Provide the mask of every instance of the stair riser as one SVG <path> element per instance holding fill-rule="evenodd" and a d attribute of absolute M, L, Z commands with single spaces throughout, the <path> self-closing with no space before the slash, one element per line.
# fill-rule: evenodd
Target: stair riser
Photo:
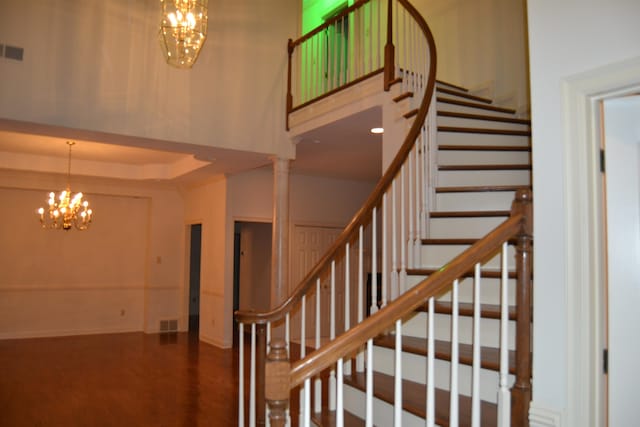
<path fill-rule="evenodd" d="M 495 185 L 519 185 L 526 186 L 530 185 L 530 170 L 455 170 L 453 171 L 438 171 L 437 180 L 437 186 L 452 186 Z"/>
<path fill-rule="evenodd" d="M 500 300 L 501 279 L 491 278 L 481 278 L 481 294 L 480 298 L 482 304 L 499 304 Z M 459 281 L 459 301 L 465 303 L 473 303 L 473 278 L 464 278 Z M 508 279 L 509 305 L 515 305 L 515 293 L 516 279 Z M 418 278 L 424 278 L 427 276 L 408 276 L 407 281 L 407 289 L 409 289 L 417 284 L 422 280 Z M 447 302 L 451 302 L 451 293 L 448 291 L 438 297 L 436 301 Z"/>
<path fill-rule="evenodd" d="M 404 353 L 402 357 L 403 379 L 405 379 L 423 384 L 427 383 L 427 361 L 426 357 L 414 354 Z M 499 381 L 499 373 L 491 370 L 480 369 L 480 396 L 481 400 L 497 404 L 497 393 Z M 394 351 L 388 348 L 374 347 L 374 370 L 390 375 L 394 375 L 393 371 L 395 364 Z M 437 389 L 450 390 L 450 378 L 451 362 L 437 359 L 434 362 L 434 384 Z M 460 395 L 472 396 L 472 370 L 471 366 L 460 364 L 458 368 L 459 374 L 458 389 Z M 508 382 L 511 386 L 516 379 L 510 374 Z"/>
<path fill-rule="evenodd" d="M 348 385 L 344 385 L 344 406 L 346 410 L 358 416 L 363 419 L 365 418 L 365 393 Z M 373 422 L 375 426 L 394 426 L 393 405 L 374 397 L 373 402 Z M 424 427 L 425 420 L 403 410 L 402 419 L 402 427 Z"/>
<path fill-rule="evenodd" d="M 425 268 L 439 268 L 449 262 L 455 257 L 468 247 L 468 245 L 423 245 L 421 252 L 422 259 L 421 260 L 420 267 Z M 499 256 L 495 256 L 487 262 L 489 263 L 483 264 L 483 268 L 491 268 L 496 269 L 500 267 L 500 254 L 496 254 Z M 515 252 L 514 248 L 510 244 L 508 251 L 508 257 L 507 262 L 510 269 L 515 269 L 515 261 L 514 256 Z"/>
<path fill-rule="evenodd" d="M 437 116 L 437 126 L 444 126 L 461 127 L 470 128 L 483 128 L 507 130 L 527 131 L 531 129 L 528 124 L 513 123 L 501 121 L 465 118 L 445 116 Z M 490 112 L 486 112 L 481 115 L 491 116 L 495 116 Z M 440 111 L 450 111 L 445 109 L 444 109 Z"/>
<path fill-rule="evenodd" d="M 438 150 L 438 165 L 445 165 L 468 164 L 530 164 L 530 153 L 518 151 L 480 151 L 458 150 Z"/>
<path fill-rule="evenodd" d="M 429 238 L 481 238 L 508 218 L 502 217 L 475 217 L 473 218 L 431 218 L 429 226 Z"/>
<path fill-rule="evenodd" d="M 485 145 L 529 146 L 530 144 L 530 136 L 521 136 L 494 134 L 463 133 L 459 132 L 451 132 L 439 131 L 437 134 L 437 141 L 439 145 Z"/>
<path fill-rule="evenodd" d="M 481 330 L 480 334 L 481 340 L 481 345 L 490 347 L 499 348 L 500 342 L 500 321 L 497 319 L 488 319 L 482 318 L 480 322 Z M 419 312 L 404 322 L 403 331 L 403 335 L 423 338 L 427 338 L 426 327 L 428 323 L 428 313 Z M 449 341 L 451 338 L 451 316 L 444 314 L 435 314 L 434 333 L 437 340 Z M 459 316 L 459 343 L 464 344 L 472 344 L 473 340 L 472 336 L 473 318 L 466 316 Z M 511 350 L 515 349 L 515 323 L 511 321 L 509 323 L 508 345 Z"/>
<path fill-rule="evenodd" d="M 511 113 L 505 112 L 494 111 L 476 107 L 463 106 L 449 103 L 445 102 L 437 102 L 436 107 L 438 111 L 448 111 L 464 113 L 473 114 L 482 114 L 487 115 L 489 114 L 495 116 L 511 118 L 515 118 L 515 115 Z M 439 94 L 438 97 L 450 99 L 454 98 L 446 94 Z"/>
<path fill-rule="evenodd" d="M 458 193 L 440 193 L 436 194 L 436 203 L 435 210 L 440 211 L 458 211 L 481 210 L 510 210 L 513 201 L 515 196 L 515 191 L 506 191 L 502 192 L 480 192 Z"/>

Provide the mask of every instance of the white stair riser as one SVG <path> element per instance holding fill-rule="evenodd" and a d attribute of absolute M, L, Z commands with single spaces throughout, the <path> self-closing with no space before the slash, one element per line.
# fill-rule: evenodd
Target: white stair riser
<path fill-rule="evenodd" d="M 499 304 L 500 300 L 501 279 L 493 278 L 481 278 L 481 287 L 480 302 L 486 304 Z M 464 278 L 459 281 L 459 301 L 463 303 L 473 303 L 473 278 Z M 508 279 L 509 305 L 515 305 L 515 295 L 516 279 Z M 407 289 L 412 288 L 427 276 L 412 275 L 407 277 Z M 437 301 L 447 302 L 451 302 L 450 290 L 437 297 Z"/>
<path fill-rule="evenodd" d="M 449 262 L 458 255 L 465 249 L 469 247 L 468 245 L 423 245 L 421 252 L 422 259 L 421 260 L 420 267 L 425 268 L 439 268 Z M 515 251 L 512 245 L 509 245 L 508 257 L 507 261 L 510 269 L 515 269 L 515 259 L 514 257 Z M 495 256 L 487 263 L 483 265 L 483 268 L 492 268 L 496 269 L 500 267 L 500 256 Z"/>
<path fill-rule="evenodd" d="M 452 93 L 446 93 L 439 91 L 438 90 L 437 95 L 437 96 L 442 98 L 453 99 L 459 101 L 467 102 L 485 105 L 491 106 L 495 106 L 491 103 L 487 103 L 468 98 L 462 94 Z M 468 94 L 472 96 L 474 95 L 472 94 Z"/>
<path fill-rule="evenodd" d="M 427 361 L 426 357 L 409 353 L 402 353 L 403 378 L 415 382 L 426 384 L 427 378 Z M 497 404 L 497 394 L 499 382 L 499 373 L 491 370 L 480 369 L 480 396 L 481 400 Z M 394 350 L 375 346 L 374 351 L 374 370 L 389 375 L 394 375 Z M 437 389 L 450 390 L 450 376 L 451 362 L 443 360 L 434 359 L 434 384 Z M 460 364 L 458 370 L 459 374 L 458 389 L 460 395 L 471 396 L 472 390 L 472 370 L 471 366 Z M 511 387 L 515 380 L 515 376 L 509 375 L 508 383 Z"/>
<path fill-rule="evenodd" d="M 480 238 L 484 236 L 507 219 L 506 217 L 481 217 L 465 218 L 450 217 L 446 218 L 431 218 L 429 226 L 429 238 Z"/>
<path fill-rule="evenodd" d="M 498 145 L 521 146 L 530 146 L 530 136 L 491 134 L 465 133 L 459 132 L 451 132 L 439 131 L 437 135 L 437 141 L 439 145 L 453 145 L 457 144 L 462 145 Z"/>
<path fill-rule="evenodd" d="M 530 153 L 521 151 L 495 151 L 449 150 L 438 150 L 438 165 L 478 164 L 530 164 Z"/>
<path fill-rule="evenodd" d="M 365 393 L 351 386 L 345 385 L 344 390 L 344 406 L 346 410 L 358 416 L 363 419 L 365 418 Z M 394 410 L 393 405 L 374 397 L 373 400 L 373 424 L 380 427 L 385 426 L 394 426 Z M 402 419 L 402 427 L 424 427 L 425 420 L 403 410 Z"/>
<path fill-rule="evenodd" d="M 513 118 L 516 116 L 514 114 L 506 112 L 502 112 L 473 107 L 467 106 L 463 106 L 455 104 L 444 102 L 437 102 L 437 107 L 436 107 L 438 111 L 448 111 L 465 113 L 474 114 L 482 114 L 486 115 L 488 114 L 501 117 L 506 117 Z M 438 94 L 438 97 L 441 98 L 452 99 L 453 97 L 446 94 Z"/>
<path fill-rule="evenodd" d="M 464 170 L 462 171 L 456 170 L 454 171 L 438 171 L 437 182 L 437 186 L 460 186 L 483 185 L 530 185 L 530 170 Z"/>
<path fill-rule="evenodd" d="M 435 210 L 440 211 L 459 211 L 482 210 L 510 210 L 515 196 L 515 191 L 501 191 L 499 192 L 478 192 L 456 193 L 437 193 Z"/>
<path fill-rule="evenodd" d="M 480 324 L 481 328 L 480 337 L 482 347 L 483 346 L 498 348 L 500 344 L 500 321 L 497 319 L 491 319 L 481 318 Z M 426 327 L 428 320 L 428 313 L 419 312 L 404 322 L 403 335 L 412 336 L 422 338 L 427 338 Z M 451 338 L 451 316 L 446 314 L 435 314 L 434 331 L 436 340 L 449 341 Z M 473 318 L 468 316 L 459 316 L 459 343 L 464 344 L 472 344 L 473 340 L 472 336 Z M 515 322 L 509 321 L 508 345 L 509 349 L 515 349 Z"/>
<path fill-rule="evenodd" d="M 502 121 L 481 119 L 475 119 L 447 116 L 437 116 L 437 125 L 440 126 L 463 127 L 468 128 L 485 128 L 507 130 L 517 130 L 528 131 L 530 129 L 528 124 L 515 123 Z M 490 112 L 482 114 L 488 116 L 495 116 Z"/>

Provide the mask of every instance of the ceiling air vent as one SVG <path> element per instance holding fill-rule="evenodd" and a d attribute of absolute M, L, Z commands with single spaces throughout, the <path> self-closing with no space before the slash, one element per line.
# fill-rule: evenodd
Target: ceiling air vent
<path fill-rule="evenodd" d="M 4 47 L 4 57 L 16 60 L 21 61 L 23 60 L 23 56 L 24 48 L 6 45 Z"/>

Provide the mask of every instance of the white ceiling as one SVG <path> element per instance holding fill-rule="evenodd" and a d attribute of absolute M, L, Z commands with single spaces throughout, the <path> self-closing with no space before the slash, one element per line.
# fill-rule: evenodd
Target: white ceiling
<path fill-rule="evenodd" d="M 0 119 L 0 169 L 6 169 L 65 174 L 67 170 L 68 140 L 76 142 L 72 149 L 72 174 L 77 175 L 124 179 L 149 180 L 178 180 L 182 182 L 193 182 L 207 179 L 218 174 L 231 174 L 264 166 L 271 163 L 268 154 L 255 153 L 187 144 L 64 128 Z M 308 132 L 296 138 L 296 159 L 292 164 L 292 172 L 297 173 L 360 180 L 376 180 L 381 174 L 381 135 L 371 135 L 369 129 L 381 123 L 381 112 L 379 108 L 374 108 Z"/>

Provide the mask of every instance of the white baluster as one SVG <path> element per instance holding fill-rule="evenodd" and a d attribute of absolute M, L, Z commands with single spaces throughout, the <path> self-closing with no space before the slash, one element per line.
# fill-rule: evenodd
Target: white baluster
<path fill-rule="evenodd" d="M 335 338 L 336 317 L 335 296 L 335 259 L 331 263 L 330 292 L 330 339 L 332 342 Z M 330 371 L 328 382 L 329 402 L 329 410 L 336 410 L 336 376 L 335 369 L 332 367 Z"/>
<path fill-rule="evenodd" d="M 421 126 L 421 138 L 423 154 L 421 163 L 422 175 L 422 184 L 421 188 L 422 200 L 422 206 L 420 214 L 421 233 L 419 238 L 423 239 L 427 238 L 428 195 L 429 191 L 429 177 L 428 173 L 429 169 L 428 165 L 431 154 L 429 150 L 428 141 L 428 134 L 426 131 L 426 126 Z M 421 259 L 421 257 L 417 259 Z"/>
<path fill-rule="evenodd" d="M 458 336 L 458 315 L 459 311 L 458 302 L 458 280 L 456 279 L 453 283 L 452 296 L 452 311 L 451 352 L 451 374 L 450 397 L 450 427 L 458 427 L 458 415 L 459 417 L 458 404 L 458 369 L 459 365 Z"/>
<path fill-rule="evenodd" d="M 239 371 L 238 387 L 239 391 L 238 402 L 238 427 L 244 427 L 245 423 L 244 418 L 244 355 L 244 324 L 240 322 L 238 326 L 239 326 Z"/>
<path fill-rule="evenodd" d="M 344 423 L 344 410 L 343 403 L 344 399 L 343 394 L 343 360 L 341 357 L 337 362 L 337 394 L 336 417 L 336 427 L 343 427 Z"/>
<path fill-rule="evenodd" d="M 402 402 L 402 328 L 402 321 L 397 319 L 395 326 L 395 345 L 394 388 L 394 426 L 399 427 L 402 425 L 402 409 L 403 411 Z"/>
<path fill-rule="evenodd" d="M 421 223 L 420 225 L 421 217 L 421 189 L 423 185 L 421 162 L 421 155 L 423 155 L 421 134 L 420 134 L 416 143 L 415 154 L 415 183 L 416 181 L 415 190 L 415 209 L 414 213 L 415 217 L 415 226 L 413 248 L 413 268 L 418 268 L 420 264 L 421 254 Z"/>
<path fill-rule="evenodd" d="M 381 308 L 384 308 L 387 304 L 387 283 L 388 271 L 387 248 L 388 244 L 387 233 L 388 235 L 387 226 L 388 228 L 387 219 L 387 194 L 384 192 L 382 200 L 382 284 L 381 289 L 382 297 Z"/>
<path fill-rule="evenodd" d="M 347 242 L 345 248 L 345 277 L 344 300 L 344 332 L 348 331 L 350 328 L 350 303 L 350 294 L 351 290 L 350 283 L 350 244 L 351 243 Z M 346 375 L 351 375 L 351 364 L 347 363 L 344 369 Z"/>
<path fill-rule="evenodd" d="M 250 427 L 254 427 L 256 424 L 256 324 L 252 322 L 251 329 L 251 342 L 250 365 L 250 385 L 249 408 L 249 423 Z"/>
<path fill-rule="evenodd" d="M 373 427 L 373 358 L 373 340 L 369 339 L 367 343 L 366 382 L 365 414 L 365 427 Z"/>
<path fill-rule="evenodd" d="M 288 358 L 290 358 L 290 314 L 288 311 L 285 316 L 285 341 L 287 353 Z"/>
<path fill-rule="evenodd" d="M 430 297 L 428 303 L 428 333 L 427 351 L 428 355 L 427 360 L 427 400 L 426 404 L 427 410 L 426 427 L 435 427 L 435 385 L 434 378 L 435 374 L 434 363 L 435 358 L 434 347 L 435 339 L 434 335 L 435 309 L 434 297 Z"/>
<path fill-rule="evenodd" d="M 498 404 L 498 427 L 510 427 L 510 412 L 511 402 L 508 381 L 509 363 L 508 352 L 509 354 L 508 341 L 509 311 L 508 286 L 508 279 L 509 281 L 507 260 L 508 254 L 508 243 L 504 242 L 502 247 L 501 268 L 501 309 L 500 332 L 500 366 L 499 381 Z"/>
<path fill-rule="evenodd" d="M 473 329 L 473 353 L 472 376 L 472 427 L 480 427 L 480 380 L 481 358 L 480 351 L 481 347 L 480 334 L 480 308 L 480 296 L 481 276 L 480 263 L 475 264 L 474 291 L 474 306 Z"/>
<path fill-rule="evenodd" d="M 271 322 L 267 322 L 266 331 L 266 347 L 265 351 L 268 352 L 265 355 L 265 358 L 269 352 L 270 344 L 272 333 L 272 326 Z M 268 405 L 265 405 L 265 426 L 268 427 L 270 426 L 269 409 Z"/>
<path fill-rule="evenodd" d="M 306 294 L 302 296 L 301 305 L 301 317 L 300 322 L 301 326 L 300 339 L 300 359 L 303 359 L 306 355 Z M 305 394 L 309 391 L 304 387 L 300 387 L 300 395 L 299 399 L 300 411 L 301 416 L 299 417 L 300 421 L 299 424 L 303 424 L 304 417 L 306 417 L 306 412 L 307 408 L 305 406 Z"/>
<path fill-rule="evenodd" d="M 358 325 L 363 321 L 364 303 L 363 305 L 364 268 L 363 231 L 363 227 L 361 224 L 359 228 L 358 249 L 358 306 L 357 313 Z M 364 355 L 362 351 L 359 351 L 356 357 L 356 372 L 364 372 Z"/>
<path fill-rule="evenodd" d="M 400 262 L 399 285 L 401 295 L 406 291 L 406 280 L 407 276 L 406 269 L 406 229 L 406 221 L 405 198 L 406 191 L 405 184 L 405 166 L 403 165 L 400 170 L 401 182 L 401 188 L 400 215 L 401 219 L 400 222 L 401 228 L 400 237 L 401 235 L 400 241 L 401 255 Z"/>
<path fill-rule="evenodd" d="M 319 349 L 321 345 L 321 318 L 320 314 L 321 304 L 321 285 L 320 278 L 317 278 L 316 283 L 316 299 L 315 322 L 315 350 Z M 314 412 L 319 413 L 322 409 L 322 381 L 319 375 L 314 380 Z"/>
<path fill-rule="evenodd" d="M 371 299 L 370 314 L 372 315 L 377 312 L 378 308 L 377 301 L 377 208 L 374 206 L 372 216 L 372 264 L 371 295 Z"/>
<path fill-rule="evenodd" d="M 311 405 L 310 401 L 311 389 L 311 385 L 310 378 L 306 378 L 304 382 L 304 399 L 303 422 L 303 427 L 311 427 Z"/>
<path fill-rule="evenodd" d="M 392 253 L 391 290 L 391 299 L 394 300 L 400 295 L 399 282 L 398 270 L 397 251 L 397 222 L 396 213 L 397 209 L 396 196 L 396 188 L 397 176 L 392 183 L 392 201 L 391 205 L 392 215 L 391 223 L 392 233 L 391 245 Z"/>
<path fill-rule="evenodd" d="M 413 252 L 414 254 L 414 230 L 413 217 L 414 219 L 413 210 L 413 181 L 414 177 L 413 172 L 413 150 L 411 150 L 407 158 L 408 168 L 408 209 L 409 231 L 407 239 L 406 237 L 407 253 L 407 268 L 414 268 Z"/>

